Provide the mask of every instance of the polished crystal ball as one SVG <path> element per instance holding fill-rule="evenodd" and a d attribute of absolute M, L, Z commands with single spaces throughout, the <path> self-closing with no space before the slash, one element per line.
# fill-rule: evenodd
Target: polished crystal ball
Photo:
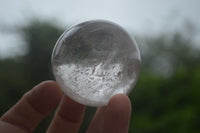
<path fill-rule="evenodd" d="M 77 25 L 73 26 L 65 31 L 60 37 L 57 42 L 54 48 L 52 56 L 52 66 L 53 72 L 57 82 L 66 95 L 79 103 L 90 106 L 102 106 L 107 105 L 108 101 L 112 96 L 120 93 L 127 94 L 132 90 L 136 83 L 138 79 L 140 69 L 140 65 L 141 59 L 139 50 L 137 45 L 135 41 L 131 35 L 120 26 L 112 22 L 101 20 L 94 20 L 81 23 Z"/>

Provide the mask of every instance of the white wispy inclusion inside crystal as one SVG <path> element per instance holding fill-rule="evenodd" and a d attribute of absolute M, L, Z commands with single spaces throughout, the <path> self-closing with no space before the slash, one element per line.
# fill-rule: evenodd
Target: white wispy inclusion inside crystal
<path fill-rule="evenodd" d="M 129 87 L 132 82 L 125 78 L 122 72 L 123 70 L 123 65 L 121 64 L 110 64 L 109 66 L 105 66 L 103 63 L 99 63 L 99 64 L 93 67 L 79 67 L 78 65 L 74 64 L 65 64 L 60 66 L 56 68 L 57 73 L 57 77 L 61 77 L 60 78 L 56 80 L 60 82 L 59 83 L 62 87 L 63 88 L 67 88 L 63 90 L 64 92 L 72 97 L 76 98 L 76 100 L 80 101 L 84 100 L 88 103 L 86 104 L 94 105 L 92 104 L 106 105 L 110 97 L 116 94 L 121 93 L 127 93 L 129 89 Z M 123 81 L 127 81 L 125 82 L 123 84 Z M 79 98 L 77 99 L 77 95 Z"/>

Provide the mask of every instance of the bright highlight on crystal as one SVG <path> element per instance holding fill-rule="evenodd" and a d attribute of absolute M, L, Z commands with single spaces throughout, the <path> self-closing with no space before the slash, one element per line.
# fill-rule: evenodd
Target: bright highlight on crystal
<path fill-rule="evenodd" d="M 73 26 L 64 32 L 58 40 L 54 48 L 52 56 L 52 67 L 56 80 L 66 95 L 78 102 L 85 105 L 92 106 L 102 106 L 107 105 L 108 101 L 113 95 L 121 93 L 128 94 L 132 90 L 136 83 L 139 75 L 141 58 L 140 60 L 140 53 L 137 45 L 133 38 L 126 32 L 123 28 L 116 24 L 108 21 L 98 20 L 89 21 Z"/>

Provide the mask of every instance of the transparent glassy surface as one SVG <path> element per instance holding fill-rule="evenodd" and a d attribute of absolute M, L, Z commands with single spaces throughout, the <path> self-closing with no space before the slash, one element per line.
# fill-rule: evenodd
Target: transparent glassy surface
<path fill-rule="evenodd" d="M 64 32 L 57 42 L 54 48 L 52 56 L 52 67 L 56 80 L 66 95 L 78 102 L 85 105 L 94 106 L 100 106 L 107 105 L 110 98 L 114 95 L 119 93 L 128 94 L 132 90 L 136 83 L 139 75 L 140 65 L 140 53 L 137 45 L 133 38 L 120 26 L 111 22 L 99 20 L 89 21 L 73 26 Z"/>

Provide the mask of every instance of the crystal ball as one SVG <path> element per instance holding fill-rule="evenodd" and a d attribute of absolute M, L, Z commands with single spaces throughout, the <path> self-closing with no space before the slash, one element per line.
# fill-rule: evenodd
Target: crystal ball
<path fill-rule="evenodd" d="M 121 93 L 124 94 L 128 94 L 132 90 L 136 83 L 138 79 L 140 69 L 140 65 L 141 59 L 139 50 L 135 40 L 131 35 L 120 26 L 112 22 L 107 21 L 103 20 L 92 20 L 75 25 L 68 29 L 61 35 L 56 44 L 53 51 L 52 56 L 52 70 L 57 82 L 65 94 L 72 99 L 77 102 L 85 105 L 97 107 L 98 106 L 104 106 L 108 104 L 109 100 L 113 95 Z"/>

